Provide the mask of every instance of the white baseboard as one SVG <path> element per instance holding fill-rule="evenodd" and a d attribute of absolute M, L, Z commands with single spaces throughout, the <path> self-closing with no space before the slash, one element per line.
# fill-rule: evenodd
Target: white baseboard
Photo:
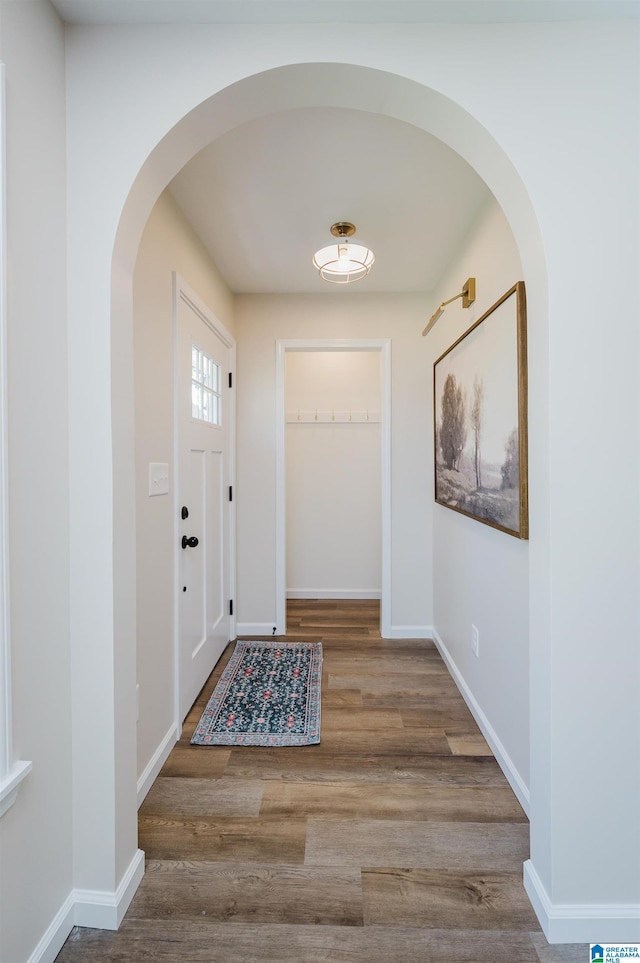
<path fill-rule="evenodd" d="M 140 807 L 165 762 L 179 737 L 177 725 L 174 723 L 168 731 L 139 778 L 137 785 L 137 802 L 138 808 Z"/>
<path fill-rule="evenodd" d="M 267 636 L 271 636 L 276 623 L 275 620 L 271 622 L 259 623 L 243 623 L 239 622 L 236 626 L 237 636 L 240 637 Z"/>
<path fill-rule="evenodd" d="M 29 958 L 27 963 L 53 963 L 60 951 L 73 927 L 75 921 L 74 910 L 75 904 L 73 890 L 65 901 Z"/>
<path fill-rule="evenodd" d="M 483 734 L 504 774 L 527 816 L 530 810 L 530 800 L 529 789 L 525 783 L 489 721 L 473 695 L 446 646 L 436 630 L 432 627 L 430 637 L 434 640 L 450 673 Z"/>
<path fill-rule="evenodd" d="M 637 943 L 640 936 L 640 904 L 597 904 L 593 905 L 581 904 L 553 904 L 530 859 L 524 863 L 523 883 L 547 939 L 551 944 L 568 943 Z"/>
<path fill-rule="evenodd" d="M 432 628 L 429 626 L 413 625 L 402 625 L 398 626 L 391 626 L 387 638 L 394 639 L 432 639 Z"/>
<path fill-rule="evenodd" d="M 70 933 L 74 925 L 102 929 L 117 930 L 144 874 L 145 863 L 144 852 L 137 850 L 116 891 L 112 892 L 104 891 L 72 890 L 29 958 L 28 963 L 53 963 Z"/>
<path fill-rule="evenodd" d="M 307 599 L 312 600 L 316 599 L 329 600 L 334 599 L 338 600 L 361 599 L 381 599 L 381 591 L 378 589 L 291 589 L 287 588 L 286 593 L 286 599 Z"/>
<path fill-rule="evenodd" d="M 144 852 L 138 849 L 115 892 L 103 891 L 74 890 L 75 917 L 74 921 L 76 925 L 93 928 L 117 930 L 144 874 L 145 864 Z"/>

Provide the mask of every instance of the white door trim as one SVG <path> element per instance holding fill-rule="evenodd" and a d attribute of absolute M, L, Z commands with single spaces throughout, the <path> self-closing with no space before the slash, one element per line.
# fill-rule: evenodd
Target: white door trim
<path fill-rule="evenodd" d="M 228 430 L 227 439 L 228 461 L 228 482 L 235 494 L 236 456 L 236 342 L 229 332 L 181 276 L 174 270 L 173 277 L 173 449 L 172 497 L 174 526 L 174 626 L 174 716 L 178 739 L 183 728 L 180 710 L 180 649 L 179 600 L 180 530 L 179 505 L 179 442 L 177 397 L 178 375 L 178 305 L 180 300 L 184 301 L 219 338 L 229 350 L 229 370 L 233 377 L 233 386 L 228 395 Z M 236 498 L 228 502 L 229 564 L 228 580 L 230 599 L 236 600 Z M 230 617 L 229 627 L 231 640 L 236 636 L 236 604 L 234 610 Z"/>
<path fill-rule="evenodd" d="M 286 455 L 285 432 L 285 364 L 287 351 L 378 351 L 381 355 L 381 475 L 382 523 L 381 634 L 383 638 L 390 638 L 391 634 L 391 339 L 285 339 L 276 341 L 276 529 L 276 634 L 284 634 L 286 630 Z"/>
<path fill-rule="evenodd" d="M 6 258 L 6 169 L 5 138 L 5 65 L 0 62 L 0 704 L 3 708 L 0 712 L 0 817 L 9 809 L 15 800 L 22 781 L 32 769 L 31 761 L 15 761 L 13 753 L 12 721 L 11 648 L 9 597 L 9 515 L 8 448 L 7 339 Z"/>

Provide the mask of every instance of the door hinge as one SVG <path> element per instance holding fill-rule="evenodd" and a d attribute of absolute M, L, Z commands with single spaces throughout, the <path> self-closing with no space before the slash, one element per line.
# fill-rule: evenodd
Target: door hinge
<path fill-rule="evenodd" d="M 229 486 L 229 501 L 232 502 L 233 500 L 233 490 L 232 486 Z"/>
<path fill-rule="evenodd" d="M 233 387 L 232 380 L 232 372 L 229 372 L 228 377 L 228 384 L 229 388 L 232 388 Z"/>
<path fill-rule="evenodd" d="M 232 617 L 233 613 L 233 600 L 230 600 L 229 605 L 229 613 Z"/>

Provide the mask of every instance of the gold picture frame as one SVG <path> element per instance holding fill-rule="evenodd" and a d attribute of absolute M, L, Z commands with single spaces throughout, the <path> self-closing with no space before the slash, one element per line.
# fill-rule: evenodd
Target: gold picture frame
<path fill-rule="evenodd" d="M 529 538 L 528 493 L 527 373 L 527 329 L 525 284 L 519 280 L 434 362 L 434 467 L 435 501 L 439 504 L 520 539 Z"/>

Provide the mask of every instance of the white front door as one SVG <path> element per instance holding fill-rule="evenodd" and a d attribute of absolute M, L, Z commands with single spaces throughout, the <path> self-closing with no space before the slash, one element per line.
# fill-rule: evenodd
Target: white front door
<path fill-rule="evenodd" d="M 229 394 L 230 349 L 229 340 L 204 307 L 178 282 L 176 286 L 176 385 L 178 553 L 178 696 L 180 723 L 184 719 L 232 635 L 230 559 L 230 502 L 229 440 L 231 413 Z"/>

